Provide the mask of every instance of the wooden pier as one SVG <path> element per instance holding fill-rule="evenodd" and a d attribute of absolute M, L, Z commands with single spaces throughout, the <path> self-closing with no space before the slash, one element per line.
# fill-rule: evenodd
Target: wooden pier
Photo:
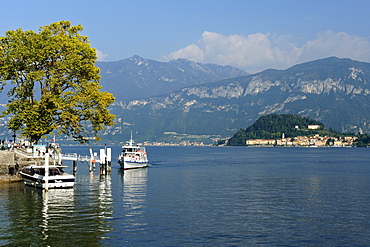
<path fill-rule="evenodd" d="M 100 153 L 99 157 L 96 152 L 95 154 L 92 149 L 93 148 L 89 148 L 90 154 L 91 155 L 82 155 L 75 153 L 63 153 L 61 157 L 61 160 L 68 160 L 73 162 L 73 171 L 76 172 L 77 166 L 78 161 L 84 162 L 88 162 L 89 166 L 89 171 L 92 172 L 96 165 L 96 163 L 100 163 L 100 174 L 106 174 L 106 173 L 111 171 L 111 148 L 108 148 L 100 149 Z"/>
<path fill-rule="evenodd" d="M 92 172 L 95 168 L 98 162 L 100 165 L 100 174 L 103 175 L 111 171 L 111 148 L 100 149 L 99 155 L 93 152 L 91 147 L 89 150 L 91 155 L 82 155 L 75 153 L 62 153 L 61 148 L 53 147 L 38 146 L 31 148 L 16 148 L 12 150 L 0 151 L 0 183 L 18 182 L 22 180 L 18 173 L 23 167 L 31 165 L 44 165 L 46 160 L 45 155 L 48 154 L 48 162 L 53 163 L 60 164 L 64 161 L 72 161 L 73 165 L 73 172 L 77 172 L 77 166 L 78 162 L 87 162 L 89 166 L 89 171 Z"/>

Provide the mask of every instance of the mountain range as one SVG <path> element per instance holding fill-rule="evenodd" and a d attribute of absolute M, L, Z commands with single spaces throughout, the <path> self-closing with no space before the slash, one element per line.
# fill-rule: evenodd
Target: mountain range
<path fill-rule="evenodd" d="M 322 122 L 328 128 L 332 128 L 341 132 L 369 132 L 370 105 L 370 64 L 349 59 L 342 59 L 331 57 L 297 65 L 285 70 L 277 70 L 271 69 L 258 73 L 244 76 L 240 76 L 207 83 L 193 84 L 160 96 L 150 97 L 140 97 L 140 92 L 133 96 L 134 100 L 122 100 L 118 97 L 112 108 L 112 112 L 117 115 L 117 124 L 114 128 L 106 130 L 105 134 L 118 136 L 131 130 L 138 133 L 141 140 L 168 140 L 168 133 L 175 133 L 179 135 L 219 135 L 223 137 L 230 136 L 241 128 L 245 128 L 250 125 L 261 116 L 272 113 L 281 114 L 285 113 L 303 115 Z M 122 80 L 121 83 L 124 87 L 126 81 Z"/>
<path fill-rule="evenodd" d="M 246 75 L 249 74 L 242 70 L 229 66 L 221 66 L 214 64 L 206 64 L 196 63 L 186 59 L 179 59 L 168 62 L 161 62 L 143 58 L 137 55 L 130 58 L 122 60 L 110 62 L 97 62 L 97 66 L 100 68 L 101 82 L 103 89 L 114 94 L 118 101 L 126 101 L 135 99 L 152 97 L 166 94 L 182 88 L 207 82 L 218 81 L 223 79 Z"/>
<path fill-rule="evenodd" d="M 103 131 L 103 139 L 115 142 L 126 141 L 132 130 L 136 141 L 178 141 L 187 138 L 208 138 L 212 137 L 225 138 L 230 137 L 241 128 L 246 128 L 251 125 L 261 116 L 269 114 L 296 114 L 322 122 L 325 126 L 341 132 L 370 133 L 370 64 L 349 59 L 332 57 L 300 64 L 284 70 L 269 69 L 255 74 L 249 74 L 242 70 L 228 66 L 221 66 L 213 64 L 202 64 L 183 59 L 174 60 L 169 62 L 159 62 L 134 56 L 128 59 L 112 62 L 98 62 L 97 66 L 101 68 L 101 82 L 103 89 L 114 94 L 117 100 L 111 107 L 111 112 L 117 116 L 116 125 Z"/>

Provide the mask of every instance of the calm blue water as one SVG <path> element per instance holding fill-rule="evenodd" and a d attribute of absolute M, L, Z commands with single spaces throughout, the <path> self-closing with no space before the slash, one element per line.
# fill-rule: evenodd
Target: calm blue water
<path fill-rule="evenodd" d="M 370 242 L 370 149 L 362 148 L 258 148 L 236 147 L 146 147 L 152 165 L 148 168 L 122 172 L 115 161 L 110 175 L 100 177 L 97 170 L 90 174 L 86 163 L 79 163 L 75 188 L 63 190 L 51 190 L 47 193 L 20 184 L 0 185 L 0 245 L 7 246 L 368 246 Z M 64 152 L 88 153 L 87 147 L 63 147 Z M 118 157 L 120 147 L 113 147 L 113 156 Z"/>

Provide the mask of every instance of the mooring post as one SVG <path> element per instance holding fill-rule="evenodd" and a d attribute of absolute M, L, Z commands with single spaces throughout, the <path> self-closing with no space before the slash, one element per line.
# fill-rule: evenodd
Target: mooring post
<path fill-rule="evenodd" d="M 48 150 L 46 147 L 45 158 L 45 177 L 44 175 L 45 182 L 45 188 L 44 188 L 46 192 L 48 191 L 48 187 L 49 171 L 49 155 Z"/>
<path fill-rule="evenodd" d="M 105 143 L 104 148 L 104 174 L 107 174 L 107 147 Z"/>
<path fill-rule="evenodd" d="M 106 151 L 106 158 L 107 168 L 107 172 L 111 172 L 111 148 L 107 148 Z"/>
<path fill-rule="evenodd" d="M 105 151 L 104 149 L 100 149 L 100 154 L 99 158 L 100 164 L 100 175 L 104 175 L 105 173 Z"/>
<path fill-rule="evenodd" d="M 100 175 L 105 175 L 106 174 L 105 171 L 105 163 L 103 162 L 101 163 L 100 164 Z"/>
<path fill-rule="evenodd" d="M 107 171 L 110 172 L 111 172 L 111 161 L 108 161 L 107 167 Z"/>
<path fill-rule="evenodd" d="M 73 164 L 73 174 L 74 176 L 77 170 L 77 160 L 73 160 L 72 162 Z"/>
<path fill-rule="evenodd" d="M 93 165 L 95 162 L 94 156 L 93 154 L 92 147 L 89 147 L 90 156 L 89 165 L 89 172 L 92 172 L 93 170 Z"/>

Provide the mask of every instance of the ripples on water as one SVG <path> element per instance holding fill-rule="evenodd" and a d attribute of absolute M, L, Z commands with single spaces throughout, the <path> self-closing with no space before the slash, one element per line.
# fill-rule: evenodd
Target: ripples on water
<path fill-rule="evenodd" d="M 0 185 L 0 244 L 14 246 L 210 246 L 367 246 L 370 240 L 370 207 L 368 149 L 334 148 L 227 148 L 205 147 L 147 147 L 152 167 L 122 172 L 114 161 L 111 175 L 100 177 L 97 171 L 89 173 L 86 164 L 79 164 L 75 189 L 51 190 L 47 193 L 20 184 Z M 119 148 L 113 148 L 113 156 L 118 156 Z M 81 152 L 88 151 L 81 148 Z"/>

